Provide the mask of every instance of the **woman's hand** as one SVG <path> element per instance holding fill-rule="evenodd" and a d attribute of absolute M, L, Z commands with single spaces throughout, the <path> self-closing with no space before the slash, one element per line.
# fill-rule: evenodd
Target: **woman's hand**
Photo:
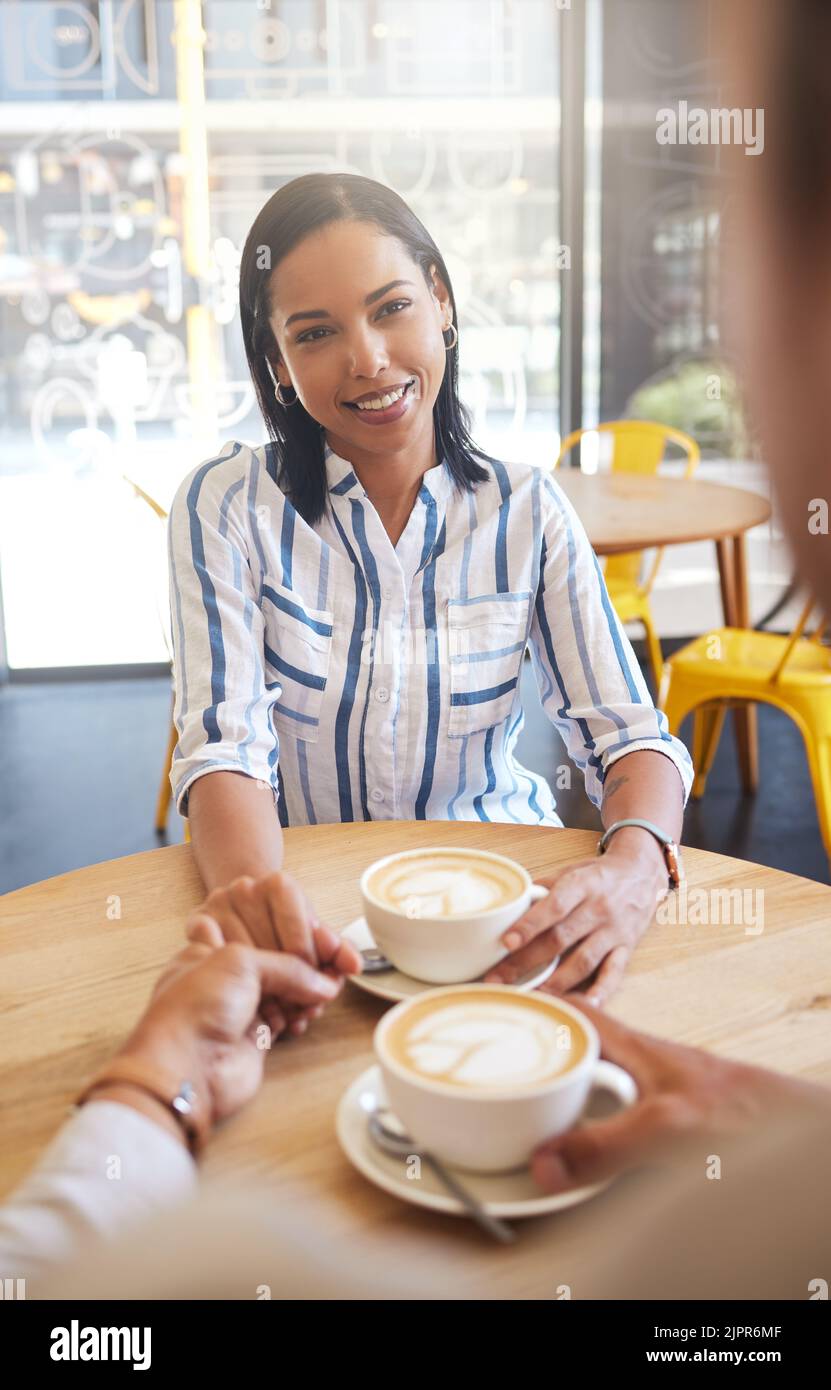
<path fill-rule="evenodd" d="M 227 887 L 213 888 L 186 926 L 186 935 L 193 941 L 193 924 L 208 917 L 220 931 L 221 940 L 289 953 L 338 980 L 361 971 L 361 959 L 357 950 L 322 923 L 301 885 L 284 871 L 275 871 L 258 879 L 248 876 L 237 877 Z M 307 1021 L 316 1015 L 314 1010 L 295 1010 L 283 1011 L 283 1026 L 296 1033 L 304 1031 Z M 268 1021 L 275 1027 L 281 1014 L 270 1004 Z"/>
<path fill-rule="evenodd" d="M 198 916 L 190 921 L 191 942 L 176 956 L 159 979 L 147 1009 L 118 1055 L 142 1059 L 189 1080 L 209 1105 L 212 1122 L 228 1116 L 245 1104 L 259 1089 L 270 1038 L 262 1035 L 266 1023 L 284 1018 L 294 1009 L 319 1012 L 340 993 L 343 979 L 315 969 L 293 954 L 257 950 L 240 944 L 224 945 L 219 927 L 208 918 Z"/>
<path fill-rule="evenodd" d="M 535 880 L 549 889 L 548 895 L 530 906 L 526 913 L 503 934 L 502 940 L 512 953 L 484 977 L 486 981 L 510 984 L 531 969 L 560 956 L 560 963 L 541 989 L 559 995 L 578 994 L 596 1004 L 604 1003 L 619 987 L 633 951 L 653 919 L 658 900 L 667 887 L 667 874 L 662 860 L 613 853 L 611 847 L 603 856 L 580 862 L 558 872 Z"/>

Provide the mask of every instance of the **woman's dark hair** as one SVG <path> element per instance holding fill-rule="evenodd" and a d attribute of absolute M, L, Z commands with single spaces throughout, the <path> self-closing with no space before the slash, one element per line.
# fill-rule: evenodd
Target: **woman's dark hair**
<path fill-rule="evenodd" d="M 431 236 L 402 198 L 386 186 L 366 177 L 344 173 L 312 173 L 292 180 L 275 192 L 258 214 L 245 241 L 240 267 L 240 309 L 244 345 L 258 403 L 277 454 L 278 482 L 310 526 L 322 517 L 327 501 L 323 430 L 298 400 L 288 408 L 277 402 L 267 356 L 275 359 L 279 350 L 269 324 L 268 286 L 271 273 L 288 253 L 310 233 L 336 221 L 360 221 L 374 224 L 381 232 L 397 238 L 421 269 L 428 287 L 433 287 L 429 266 L 435 265 L 449 291 L 453 324 L 457 323 L 455 299 L 447 267 Z M 445 458 L 459 493 L 490 476 L 476 459 L 495 461 L 476 446 L 469 433 L 470 413 L 458 396 L 458 345 L 447 353 L 447 366 L 433 410 L 435 446 L 438 460 Z"/>

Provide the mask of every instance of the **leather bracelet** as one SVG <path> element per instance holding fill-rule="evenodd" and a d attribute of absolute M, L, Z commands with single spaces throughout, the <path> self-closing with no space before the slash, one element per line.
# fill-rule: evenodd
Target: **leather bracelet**
<path fill-rule="evenodd" d="M 679 848 L 673 839 L 650 821 L 640 818 L 626 818 L 616 822 L 604 832 L 597 846 L 597 852 L 600 856 L 607 850 L 608 843 L 617 830 L 630 826 L 642 828 L 651 833 L 661 846 L 667 868 L 669 889 L 677 889 L 685 876 Z"/>
<path fill-rule="evenodd" d="M 210 1115 L 205 1114 L 198 1105 L 198 1098 L 192 1083 L 186 1080 L 178 1082 L 162 1068 L 136 1058 L 116 1057 L 101 1070 L 85 1088 L 75 1102 L 76 1108 L 80 1108 L 92 1095 L 95 1090 L 105 1085 L 128 1084 L 148 1093 L 173 1114 L 185 1134 L 190 1152 L 195 1158 L 205 1145 L 211 1128 Z"/>

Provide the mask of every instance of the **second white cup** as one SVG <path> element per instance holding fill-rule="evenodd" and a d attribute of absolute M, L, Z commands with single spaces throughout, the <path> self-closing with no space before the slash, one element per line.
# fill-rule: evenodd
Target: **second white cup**
<path fill-rule="evenodd" d="M 369 866 L 360 879 L 360 890 L 365 918 L 377 945 L 399 970 L 413 978 L 433 984 L 465 983 L 478 979 L 509 953 L 500 938 L 508 927 L 525 913 L 531 903 L 547 895 L 547 888 L 533 883 L 526 870 L 514 860 L 488 851 L 439 847 L 390 854 Z M 417 860 L 451 855 L 454 860 L 491 861 L 507 867 L 515 877 L 518 890 L 514 898 L 494 908 L 450 915 L 410 915 L 391 906 L 373 892 L 372 883 L 382 870 L 395 861 Z"/>

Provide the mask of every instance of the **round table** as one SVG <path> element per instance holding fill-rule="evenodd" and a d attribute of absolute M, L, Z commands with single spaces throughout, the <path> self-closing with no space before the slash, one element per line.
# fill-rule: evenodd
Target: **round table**
<path fill-rule="evenodd" d="M 20 1180 L 58 1127 L 83 1083 L 111 1055 L 139 1017 L 162 967 L 182 945 L 184 919 L 204 895 L 190 845 L 183 844 L 96 865 L 13 892 L 0 901 L 0 1107 L 4 1115 L 4 1142 L 0 1156 L 0 1200 Z M 339 999 L 303 1038 L 278 1042 L 267 1061 L 265 1082 L 258 1096 L 213 1136 L 202 1163 L 207 1176 L 267 1177 L 287 1203 L 326 1200 L 340 1228 L 376 1234 L 397 1259 L 437 1257 L 476 1297 L 552 1297 L 552 1232 L 558 1253 L 580 1250 L 586 1213 L 609 1200 L 616 1185 L 579 1208 L 523 1223 L 522 1239 L 510 1248 L 491 1247 L 464 1221 L 412 1208 L 370 1185 L 345 1159 L 335 1137 L 334 1116 L 339 1097 L 372 1059 L 372 1031 L 387 1005 L 348 983 Z M 751 863 L 688 848 L 685 852 L 688 896 L 725 888 L 764 895 L 764 931 L 755 935 L 742 925 L 652 926 L 635 953 L 623 986 L 607 1011 L 641 1030 L 823 1083 L 831 1083 L 827 1028 L 831 965 L 827 923 L 831 912 L 831 888 Z M 342 929 L 361 911 L 357 882 L 365 866 L 395 849 L 443 845 L 492 848 L 514 857 L 535 877 L 593 853 L 597 836 L 591 832 L 499 824 L 418 821 L 302 827 L 285 831 L 285 868 L 306 887 L 323 919 Z"/>
<path fill-rule="evenodd" d="M 769 520 L 772 509 L 769 500 L 760 494 L 704 480 L 609 472 L 585 473 L 575 468 L 562 467 L 556 470 L 555 478 L 574 505 L 599 556 L 708 539 L 723 543 L 741 539 L 748 530 Z"/>
<path fill-rule="evenodd" d="M 730 627 L 750 627 L 750 619 L 745 538 L 747 531 L 770 520 L 772 509 L 769 499 L 756 493 L 704 480 L 607 472 L 588 474 L 570 466 L 556 469 L 556 479 L 574 505 L 596 554 L 603 556 L 705 540 L 715 541 L 725 624 Z M 743 789 L 752 793 L 758 788 L 758 738 L 755 706 L 748 704 L 733 711 Z"/>

